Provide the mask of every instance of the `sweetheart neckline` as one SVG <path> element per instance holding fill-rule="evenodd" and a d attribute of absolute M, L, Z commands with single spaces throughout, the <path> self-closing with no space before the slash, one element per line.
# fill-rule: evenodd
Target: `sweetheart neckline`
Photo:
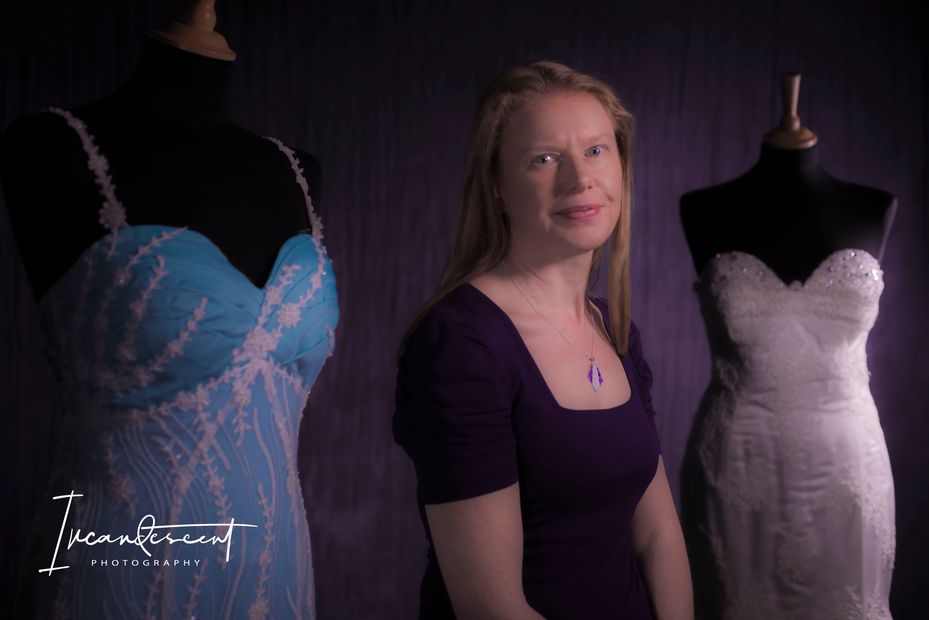
<path fill-rule="evenodd" d="M 781 286 L 785 289 L 796 290 L 805 290 L 825 265 L 835 257 L 847 252 L 861 254 L 871 259 L 880 267 L 880 261 L 869 252 L 858 248 L 841 248 L 832 252 L 822 259 L 805 280 L 796 279 L 787 284 L 766 262 L 752 253 L 739 250 L 731 250 L 714 254 L 704 265 L 698 274 L 697 284 L 704 283 L 709 279 L 709 273 L 713 266 L 724 256 L 731 256 L 742 255 L 752 259 L 773 275 Z"/>
<path fill-rule="evenodd" d="M 263 285 L 259 286 L 234 265 L 220 247 L 206 235 L 194 229 L 169 225 L 155 224 L 138 224 L 136 225 L 127 225 L 111 233 L 107 233 L 97 239 L 84 249 L 78 257 L 44 293 L 38 301 L 38 305 L 42 306 L 53 294 L 69 275 L 73 271 L 85 260 L 88 255 L 96 251 L 99 245 L 115 236 L 117 241 L 127 230 L 134 233 L 144 229 L 151 229 L 163 231 L 174 231 L 177 235 L 186 234 L 191 235 L 203 241 L 214 251 L 218 254 L 224 264 L 241 279 L 253 290 L 264 295 L 274 280 L 288 248 L 302 238 L 307 238 L 319 246 L 319 250 L 325 252 L 324 247 L 310 232 L 299 232 L 289 237 L 278 247 L 273 265 L 270 272 Z"/>

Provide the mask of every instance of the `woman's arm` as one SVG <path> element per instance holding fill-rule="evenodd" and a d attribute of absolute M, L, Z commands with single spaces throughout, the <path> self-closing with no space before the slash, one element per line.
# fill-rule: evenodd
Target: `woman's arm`
<path fill-rule="evenodd" d="M 662 457 L 659 455 L 657 471 L 636 509 L 633 519 L 633 536 L 635 549 L 653 604 L 657 620 L 690 620 L 694 618 L 692 583 L 683 535 L 668 484 Z"/>
<path fill-rule="evenodd" d="M 518 483 L 503 489 L 468 499 L 439 504 L 426 505 L 425 510 L 441 573 L 458 620 L 544 620 L 542 616 L 533 610 L 526 600 L 522 584 L 523 538 Z"/>

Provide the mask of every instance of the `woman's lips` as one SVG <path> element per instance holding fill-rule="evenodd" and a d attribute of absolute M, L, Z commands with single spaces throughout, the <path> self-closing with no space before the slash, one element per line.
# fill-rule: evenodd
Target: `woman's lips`
<path fill-rule="evenodd" d="M 586 204 L 573 206 L 557 211 L 555 215 L 572 220 L 583 220 L 590 219 L 597 216 L 600 212 L 602 208 L 602 205 L 596 204 Z"/>

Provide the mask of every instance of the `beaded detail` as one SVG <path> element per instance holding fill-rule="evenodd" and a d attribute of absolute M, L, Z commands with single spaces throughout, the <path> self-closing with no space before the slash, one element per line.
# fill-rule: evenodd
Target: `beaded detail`
<path fill-rule="evenodd" d="M 746 274 L 742 277 L 753 279 L 762 284 L 764 289 L 788 289 L 794 291 L 809 289 L 821 290 L 843 285 L 851 281 L 863 280 L 877 283 L 882 282 L 883 273 L 876 258 L 864 250 L 844 249 L 833 252 L 822 261 L 805 282 L 793 281 L 788 285 L 762 261 L 750 253 L 735 251 L 715 254 L 704 270 L 708 275 L 701 278 L 711 284 L 719 280 L 725 282 L 739 274 Z M 866 281 L 866 290 L 880 294 L 883 287 Z"/>

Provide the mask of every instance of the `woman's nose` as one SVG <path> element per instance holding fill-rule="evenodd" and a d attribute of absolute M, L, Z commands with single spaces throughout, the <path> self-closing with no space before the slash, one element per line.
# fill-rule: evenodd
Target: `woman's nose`
<path fill-rule="evenodd" d="M 591 187 L 592 179 L 589 167 L 584 156 L 565 156 L 559 169 L 560 177 L 560 183 L 562 192 L 567 194 L 580 193 Z"/>

